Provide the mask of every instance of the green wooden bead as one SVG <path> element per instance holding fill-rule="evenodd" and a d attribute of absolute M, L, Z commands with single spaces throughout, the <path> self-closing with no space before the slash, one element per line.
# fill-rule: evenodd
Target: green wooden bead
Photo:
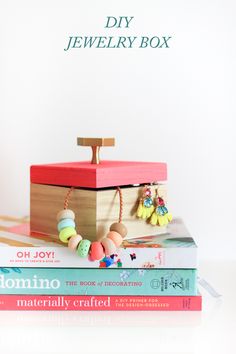
<path fill-rule="evenodd" d="M 65 227 L 67 228 L 62 229 L 59 234 L 59 239 L 64 243 L 68 243 L 70 237 L 71 237 L 77 234 L 76 230 L 74 229 L 76 228 L 70 227 Z"/>
<path fill-rule="evenodd" d="M 91 243 L 89 240 L 83 239 L 85 240 L 80 241 L 79 246 L 78 244 L 77 252 L 80 257 L 83 258 L 87 257 L 87 256 L 89 252 Z"/>

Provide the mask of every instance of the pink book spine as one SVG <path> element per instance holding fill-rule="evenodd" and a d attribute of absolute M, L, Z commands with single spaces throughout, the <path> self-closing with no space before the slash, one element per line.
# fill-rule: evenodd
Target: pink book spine
<path fill-rule="evenodd" d="M 45 295 L 0 295 L 0 310 L 56 310 L 71 311 L 69 310 L 88 311 L 157 311 L 201 311 L 202 307 L 202 299 L 200 295 L 196 296 L 59 296 L 55 295 L 51 296 Z"/>

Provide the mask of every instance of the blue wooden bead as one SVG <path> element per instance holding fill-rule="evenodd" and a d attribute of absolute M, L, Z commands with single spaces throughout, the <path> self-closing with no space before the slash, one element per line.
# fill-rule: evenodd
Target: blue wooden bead
<path fill-rule="evenodd" d="M 59 232 L 63 229 L 67 227 L 71 227 L 75 228 L 75 222 L 71 219 L 63 219 L 58 223 L 57 227 Z"/>

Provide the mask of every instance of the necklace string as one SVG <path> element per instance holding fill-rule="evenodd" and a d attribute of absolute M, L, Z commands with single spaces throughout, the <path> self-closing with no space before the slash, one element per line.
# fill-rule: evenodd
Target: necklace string
<path fill-rule="evenodd" d="M 119 223 L 123 222 L 122 221 L 123 213 L 123 198 L 122 191 L 120 187 L 117 187 L 117 191 L 119 195 Z M 75 188 L 74 187 L 70 187 L 70 188 L 67 192 L 64 202 L 64 209 L 68 209 L 70 197 L 72 192 Z"/>

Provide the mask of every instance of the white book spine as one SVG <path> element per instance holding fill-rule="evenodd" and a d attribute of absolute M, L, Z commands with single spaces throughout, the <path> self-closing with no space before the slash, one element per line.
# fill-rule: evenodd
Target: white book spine
<path fill-rule="evenodd" d="M 106 267 L 139 268 L 197 268 L 197 248 L 183 248 L 179 247 L 173 248 L 121 248 L 116 256 L 115 254 L 112 258 L 108 257 L 103 261 L 91 261 L 87 258 L 83 259 L 65 247 L 47 247 L 43 246 L 39 247 L 12 247 L 2 247 L 0 250 L 0 262 L 1 267 L 26 267 L 69 268 L 91 268 Z"/>

